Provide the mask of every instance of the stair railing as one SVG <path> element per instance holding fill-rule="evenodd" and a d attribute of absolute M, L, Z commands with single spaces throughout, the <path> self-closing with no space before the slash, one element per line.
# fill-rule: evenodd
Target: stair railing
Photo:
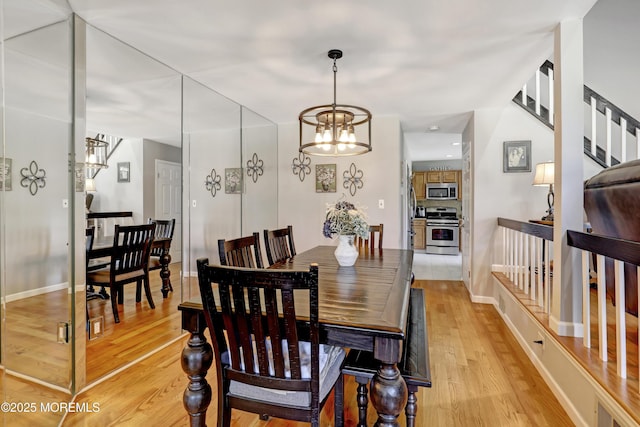
<path fill-rule="evenodd" d="M 620 108 L 590 88 L 584 85 L 585 117 L 585 134 L 590 133 L 590 137 L 584 136 L 584 145 L 585 153 L 604 168 L 609 167 L 618 163 L 640 158 L 640 122 L 625 112 Z M 514 102 L 536 117 L 543 123 L 552 129 L 554 125 L 554 83 L 553 64 L 547 60 L 536 72 L 534 76 L 523 87 L 513 99 Z"/>

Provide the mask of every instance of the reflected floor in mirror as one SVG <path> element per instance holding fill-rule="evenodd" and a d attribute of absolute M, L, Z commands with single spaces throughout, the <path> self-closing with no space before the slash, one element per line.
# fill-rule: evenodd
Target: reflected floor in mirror
<path fill-rule="evenodd" d="M 115 324 L 110 300 L 97 298 L 88 301 L 89 318 L 104 316 L 104 334 L 100 337 L 87 341 L 87 380 L 88 384 L 131 362 L 145 355 L 150 351 L 163 345 L 178 337 L 181 333 L 181 317 L 177 307 L 180 302 L 180 277 L 181 263 L 172 263 L 169 267 L 171 274 L 171 281 L 174 291 L 169 293 L 167 299 L 163 298 L 161 291 L 161 282 L 158 271 L 150 271 L 150 284 L 155 305 L 155 309 L 150 309 L 143 290 L 140 304 L 135 302 L 135 294 L 136 284 L 132 283 L 124 286 L 124 304 L 119 305 L 120 323 Z"/>
<path fill-rule="evenodd" d="M 461 280 L 462 276 L 462 258 L 461 253 L 454 255 L 427 254 L 414 252 L 413 265 L 413 271 L 416 280 Z"/>

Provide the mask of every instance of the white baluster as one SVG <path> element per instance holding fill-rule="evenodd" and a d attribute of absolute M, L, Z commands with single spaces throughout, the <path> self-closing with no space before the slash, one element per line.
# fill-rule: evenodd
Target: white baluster
<path fill-rule="evenodd" d="M 521 100 L 523 104 L 523 105 L 527 106 L 527 84 L 524 84 L 522 88 L 521 95 Z"/>
<path fill-rule="evenodd" d="M 597 296 L 598 304 L 597 308 L 598 316 L 599 355 L 601 360 L 606 361 L 608 360 L 607 349 L 607 328 L 606 305 L 606 293 L 605 270 L 605 257 L 601 255 L 597 255 L 597 269 L 596 267 L 597 275 Z"/>
<path fill-rule="evenodd" d="M 528 280 L 529 276 L 528 272 L 530 271 L 529 252 L 529 235 L 524 233 L 523 258 L 523 283 L 525 294 L 530 294 L 530 288 Z"/>
<path fill-rule="evenodd" d="M 540 75 L 541 73 L 539 69 L 537 69 L 535 75 L 535 112 L 537 116 L 540 116 Z"/>
<path fill-rule="evenodd" d="M 597 154 L 597 107 L 595 98 L 590 96 L 591 116 L 591 153 L 595 158 Z"/>
<path fill-rule="evenodd" d="M 582 271 L 583 293 L 583 306 L 582 310 L 583 316 L 583 345 L 587 348 L 591 348 L 590 327 L 590 276 L 589 261 L 590 253 L 587 251 L 582 251 Z"/>
<path fill-rule="evenodd" d="M 622 117 L 620 118 L 621 136 L 621 162 L 626 162 L 627 158 L 627 120 Z"/>
<path fill-rule="evenodd" d="M 545 240 L 545 245 L 546 249 L 545 258 L 547 258 L 543 260 L 544 266 L 544 296 L 544 310 L 546 314 L 550 313 L 550 291 L 552 286 L 551 267 L 552 256 L 551 251 L 552 246 L 550 241 Z"/>
<path fill-rule="evenodd" d="M 626 347 L 626 327 L 625 308 L 626 304 L 625 299 L 625 286 L 624 263 L 618 260 L 614 260 L 615 280 L 616 318 L 616 344 L 617 366 L 617 374 L 622 378 L 627 378 Z"/>
<path fill-rule="evenodd" d="M 553 71 L 550 67 L 548 70 L 548 76 L 549 82 L 548 86 L 549 98 L 549 123 L 553 125 L 554 123 L 554 78 Z"/>
<path fill-rule="evenodd" d="M 611 123 L 612 125 L 611 115 L 612 113 L 610 108 L 606 107 L 605 109 L 606 123 L 606 150 L 605 157 L 606 165 L 610 167 L 611 165 L 611 151 L 612 147 L 611 134 L 612 129 Z"/>

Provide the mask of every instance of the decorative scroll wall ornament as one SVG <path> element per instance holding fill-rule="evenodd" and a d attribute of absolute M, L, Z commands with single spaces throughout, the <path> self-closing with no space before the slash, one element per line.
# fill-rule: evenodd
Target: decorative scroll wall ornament
<path fill-rule="evenodd" d="M 43 169 L 39 169 L 36 161 L 31 161 L 29 168 L 22 168 L 20 172 L 22 176 L 21 183 L 20 181 L 21 186 L 25 188 L 29 188 L 31 195 L 35 195 L 39 188 L 44 188 L 46 184 L 46 171 Z"/>
<path fill-rule="evenodd" d="M 210 175 L 206 176 L 205 186 L 207 190 L 211 193 L 212 197 L 216 196 L 217 191 L 221 190 L 221 176 L 216 173 L 215 169 L 212 169 Z"/>
<path fill-rule="evenodd" d="M 263 160 L 258 159 L 257 153 L 254 153 L 251 160 L 247 160 L 247 175 L 252 178 L 253 182 L 256 183 L 258 179 L 258 177 L 263 175 Z"/>
<path fill-rule="evenodd" d="M 343 173 L 343 187 L 349 190 L 351 196 L 355 196 L 357 189 L 361 189 L 363 186 L 363 171 L 357 169 L 354 163 L 352 163 L 348 171 L 346 169 Z"/>
<path fill-rule="evenodd" d="M 292 168 L 293 174 L 298 176 L 301 182 L 303 182 L 306 176 L 311 174 L 311 170 L 310 165 L 311 161 L 310 157 L 305 155 L 303 152 L 299 152 L 298 158 L 294 158 L 292 164 Z"/>

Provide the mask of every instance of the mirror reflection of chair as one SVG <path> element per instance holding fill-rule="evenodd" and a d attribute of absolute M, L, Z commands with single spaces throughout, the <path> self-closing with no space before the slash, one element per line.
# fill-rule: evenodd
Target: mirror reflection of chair
<path fill-rule="evenodd" d="M 174 233 L 175 223 L 175 219 L 167 220 L 155 220 L 149 217 L 148 224 L 155 224 L 156 226 L 154 239 L 165 238 L 172 239 Z M 151 248 L 149 263 L 149 271 L 162 269 L 161 258 L 163 255 L 163 249 L 158 247 L 159 248 Z M 173 291 L 172 285 L 169 280 L 169 290 Z M 169 259 L 167 264 L 172 260 L 169 254 Z"/>
<path fill-rule="evenodd" d="M 335 425 L 342 425 L 343 385 L 341 365 L 345 357 L 344 348 L 320 345 L 318 288 L 318 266 L 313 263 L 308 271 L 298 271 L 271 269 L 245 269 L 223 266 L 208 266 L 208 259 L 199 259 L 197 263 L 200 290 L 207 325 L 212 335 L 217 383 L 218 409 L 217 426 L 230 426 L 232 409 L 292 420 L 310 422 L 312 426 L 319 426 L 320 413 L 331 391 L 335 389 L 334 411 Z M 294 290 L 296 299 L 303 298 L 308 301 L 310 320 L 307 325 L 297 324 Z M 216 298 L 221 304 L 216 306 Z"/>
<path fill-rule="evenodd" d="M 380 253 L 382 252 L 383 236 L 383 224 L 377 225 L 369 225 L 369 236 L 366 240 L 360 237 L 357 238 L 357 245 L 359 250 L 363 249 L 367 252 L 373 253 L 376 246 L 377 246 Z M 376 243 L 376 234 L 378 235 L 377 245 Z"/>
<path fill-rule="evenodd" d="M 265 248 L 269 264 L 272 265 L 279 262 L 283 262 L 295 256 L 296 254 L 291 225 L 290 225 L 285 228 L 273 230 L 264 230 L 264 236 Z"/>
<path fill-rule="evenodd" d="M 255 268 L 264 268 L 260 243 L 259 233 L 255 232 L 250 236 L 248 236 L 230 240 L 220 239 L 218 241 L 219 256 L 221 265 L 225 265 L 238 267 Z"/>
<path fill-rule="evenodd" d="M 123 285 L 129 283 L 136 282 L 136 303 L 141 301 L 141 287 L 143 283 L 147 300 L 150 307 L 155 308 L 150 289 L 148 267 L 150 250 L 155 231 L 155 224 L 144 224 L 146 225 L 124 226 L 115 225 L 113 245 L 111 252 L 111 260 L 108 268 L 87 272 L 87 284 L 111 287 L 111 301 L 115 322 L 120 323 L 117 304 L 117 296 L 123 294 Z"/>

